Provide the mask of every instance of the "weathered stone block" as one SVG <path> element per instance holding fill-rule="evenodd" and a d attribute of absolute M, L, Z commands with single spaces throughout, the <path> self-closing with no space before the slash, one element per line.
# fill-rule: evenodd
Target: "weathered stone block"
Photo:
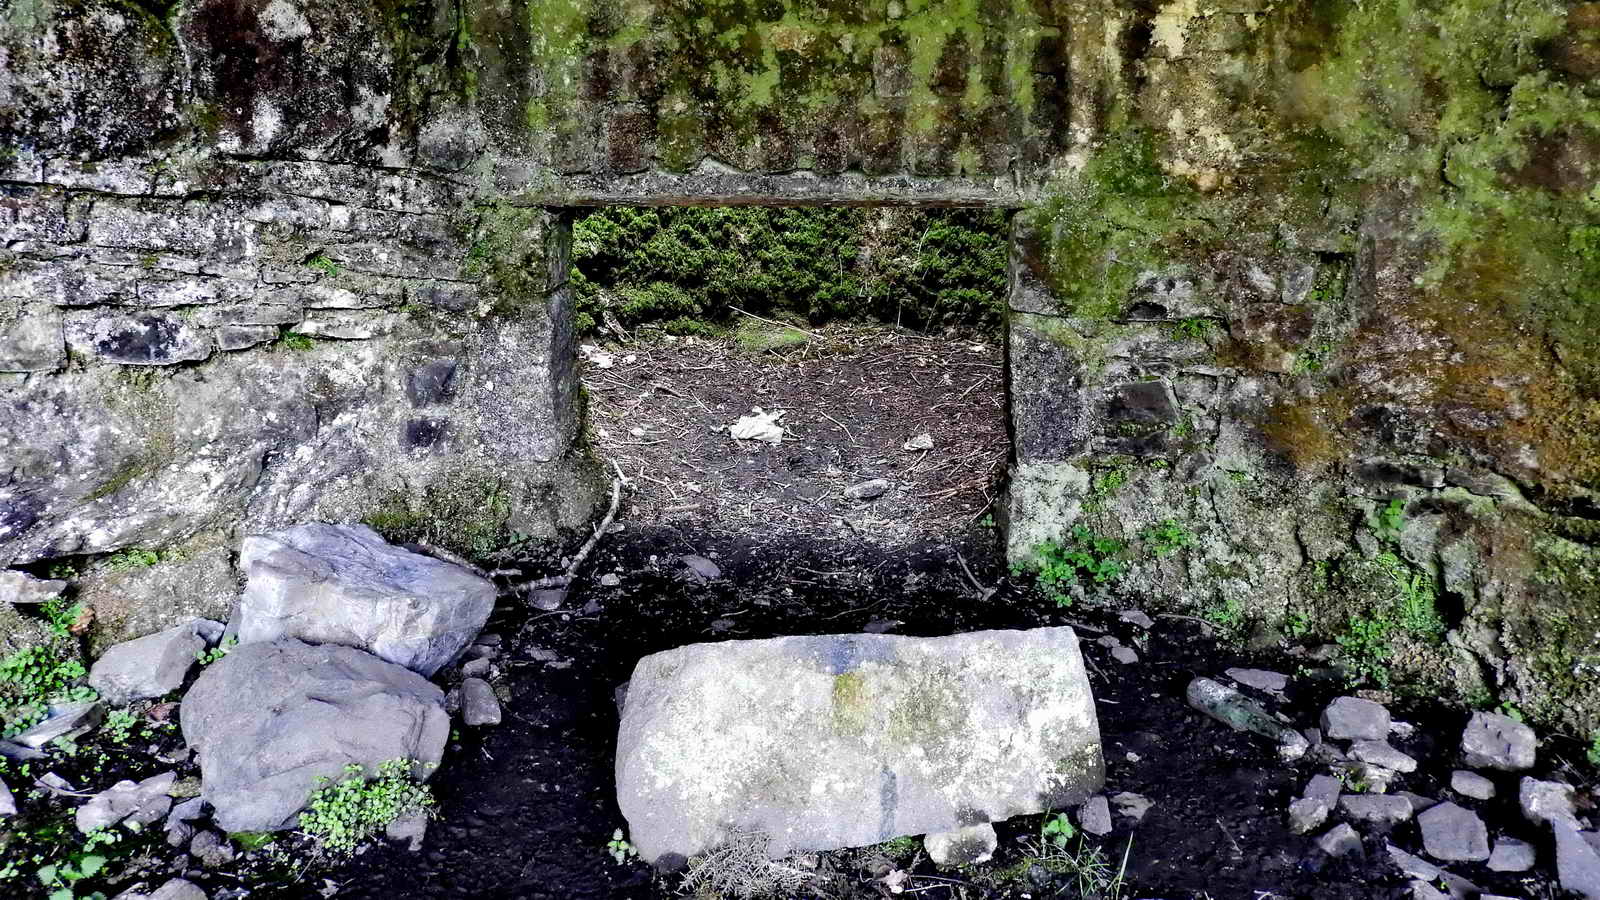
<path fill-rule="evenodd" d="M 632 840 L 645 860 L 692 855 L 721 844 L 735 828 L 767 833 L 771 855 L 865 845 L 902 835 L 935 832 L 1073 805 L 1096 791 L 1104 780 L 1098 724 L 1075 633 L 1068 627 L 1015 631 L 991 631 L 937 638 L 866 635 L 814 636 L 692 645 L 645 657 L 634 671 L 621 723 L 617 754 L 617 796 Z"/>
<path fill-rule="evenodd" d="M 14 317 L 4 317 L 4 304 L 0 301 L 0 372 L 40 372 L 56 370 L 66 363 L 66 348 L 61 314 L 54 307 L 37 305 L 21 305 Z"/>
<path fill-rule="evenodd" d="M 66 340 L 73 351 L 97 360 L 128 365 L 150 365 L 161 366 L 207 359 L 216 348 L 213 334 L 180 315 L 153 313 L 93 313 L 73 317 L 67 321 Z"/>
<path fill-rule="evenodd" d="M 1087 388 L 1089 373 L 1084 357 L 1083 341 L 1069 320 L 1019 313 L 1012 316 L 1009 329 L 1012 427 L 1017 461 L 1030 463 L 1059 462 L 1074 458 L 1085 451 L 1095 428 Z"/>

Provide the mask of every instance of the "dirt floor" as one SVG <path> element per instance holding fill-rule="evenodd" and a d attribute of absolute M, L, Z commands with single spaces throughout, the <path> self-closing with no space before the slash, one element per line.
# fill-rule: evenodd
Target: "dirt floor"
<path fill-rule="evenodd" d="M 636 484 L 629 518 L 636 523 L 679 523 L 814 536 L 859 537 L 897 545 L 965 526 L 986 514 L 1008 452 L 1001 352 L 995 343 L 934 337 L 881 326 L 834 326 L 808 331 L 750 321 L 737 338 L 655 336 L 587 348 L 582 363 L 592 441 L 602 456 L 616 461 Z M 734 439 L 728 427 L 757 407 L 767 414 L 781 413 L 782 443 Z M 889 483 L 882 496 L 851 500 L 845 490 L 879 479 Z"/>

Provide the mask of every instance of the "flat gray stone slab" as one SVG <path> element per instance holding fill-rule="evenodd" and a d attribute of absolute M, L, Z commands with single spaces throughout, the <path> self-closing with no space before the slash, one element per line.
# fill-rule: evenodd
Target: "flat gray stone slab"
<path fill-rule="evenodd" d="M 1556 839 L 1557 873 L 1561 887 L 1587 900 L 1600 900 L 1600 851 L 1586 839 L 1586 835 L 1562 822 L 1552 821 L 1551 826 Z"/>
<path fill-rule="evenodd" d="M 1486 861 L 1490 856 L 1486 826 L 1476 814 L 1451 802 L 1443 802 L 1418 815 L 1417 820 L 1426 853 L 1435 859 L 1448 862 L 1459 861 Z"/>
<path fill-rule="evenodd" d="M 1451 789 L 1465 797 L 1481 800 L 1491 799 L 1495 794 L 1495 786 L 1491 780 L 1477 773 L 1465 770 L 1455 770 L 1451 777 Z"/>
<path fill-rule="evenodd" d="M 197 664 L 197 654 L 207 648 L 206 634 L 214 628 L 219 634 L 222 626 L 218 623 L 197 619 L 162 631 L 112 646 L 93 663 L 87 682 L 109 703 L 121 706 L 134 700 L 158 697 L 180 688 L 190 669 Z"/>
<path fill-rule="evenodd" d="M 1495 842 L 1487 867 L 1492 871 L 1503 872 L 1522 872 L 1530 870 L 1536 864 L 1537 856 L 1535 847 L 1527 842 L 1512 838 L 1501 838 Z"/>
<path fill-rule="evenodd" d="M 986 632 L 934 638 L 863 634 L 795 637 L 692 645 L 644 657 L 632 676 L 620 727 L 616 760 L 617 798 L 632 841 L 645 861 L 696 854 L 724 843 L 733 829 L 767 834 L 770 855 L 868 845 L 898 836 L 934 833 L 1077 805 L 1103 785 L 1104 769 L 1098 723 L 1076 635 L 1070 627 Z"/>
<path fill-rule="evenodd" d="M 1345 794 L 1338 799 L 1341 810 L 1351 819 L 1374 824 L 1392 825 L 1409 820 L 1413 817 L 1413 807 L 1409 801 L 1400 796 L 1381 794 Z"/>
<path fill-rule="evenodd" d="M 1390 712 L 1383 706 L 1375 702 L 1351 696 L 1343 696 L 1332 701 L 1322 714 L 1320 722 L 1325 737 L 1334 740 L 1368 740 L 1381 741 L 1387 738 L 1391 722 Z"/>

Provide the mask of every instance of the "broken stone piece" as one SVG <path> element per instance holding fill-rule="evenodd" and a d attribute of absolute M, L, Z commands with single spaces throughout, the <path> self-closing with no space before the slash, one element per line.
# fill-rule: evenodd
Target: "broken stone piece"
<path fill-rule="evenodd" d="M 1295 834 L 1306 834 L 1320 827 L 1326 820 L 1330 812 L 1330 805 L 1324 797 L 1306 797 L 1291 802 L 1288 812 L 1288 821 L 1291 832 Z"/>
<path fill-rule="evenodd" d="M 1537 742 L 1535 734 L 1530 727 L 1502 714 L 1481 711 L 1473 713 L 1463 733 L 1461 744 L 1464 761 L 1471 768 L 1491 768 L 1504 771 L 1519 771 L 1532 768 L 1535 764 Z"/>
<path fill-rule="evenodd" d="M 16 604 L 39 604 L 58 598 L 66 588 L 66 581 L 38 579 L 24 572 L 13 570 L 0 570 L 0 601 Z"/>
<path fill-rule="evenodd" d="M 211 629 L 198 625 L 208 620 L 196 620 L 112 646 L 95 661 L 88 676 L 88 683 L 109 703 L 120 706 L 135 700 L 158 697 L 180 688 L 189 671 L 197 662 L 197 655 L 207 648 L 205 634 Z M 208 622 L 220 635 L 221 623 Z"/>
<path fill-rule="evenodd" d="M 1454 770 L 1451 777 L 1451 789 L 1465 797 L 1481 800 L 1490 800 L 1495 794 L 1495 787 L 1491 780 L 1477 773 L 1465 770 Z"/>
<path fill-rule="evenodd" d="M 1551 826 L 1556 838 L 1557 875 L 1562 888 L 1577 895 L 1585 900 L 1600 900 L 1600 851 L 1586 839 L 1584 834 L 1563 822 L 1552 821 Z"/>
<path fill-rule="evenodd" d="M 680 557 L 680 561 L 692 575 L 703 581 L 711 581 L 721 578 L 722 572 L 715 562 L 703 556 L 691 554 Z"/>
<path fill-rule="evenodd" d="M 1146 796 L 1129 792 L 1120 792 L 1109 797 L 1110 804 L 1118 814 L 1132 819 L 1136 822 L 1141 821 L 1153 804 Z"/>
<path fill-rule="evenodd" d="M 14 736 L 9 740 L 22 746 L 36 749 L 80 729 L 86 730 L 98 725 L 103 715 L 103 704 L 96 700 L 50 706 L 45 720 Z"/>
<path fill-rule="evenodd" d="M 1416 816 L 1425 851 L 1429 856 L 1442 861 L 1486 861 L 1490 855 L 1486 826 L 1476 814 L 1448 800 L 1435 806 Z"/>
<path fill-rule="evenodd" d="M 1402 773 L 1414 772 L 1418 766 L 1416 760 L 1393 747 L 1383 740 L 1363 740 L 1354 742 L 1348 752 L 1350 758 Z"/>
<path fill-rule="evenodd" d="M 1549 822 L 1560 821 L 1574 828 L 1579 826 L 1574 807 L 1574 788 L 1567 784 L 1524 777 L 1519 784 L 1519 804 L 1525 817 L 1534 824 L 1539 825 Z"/>
<path fill-rule="evenodd" d="M 412 811 L 396 818 L 385 827 L 385 836 L 392 841 L 405 844 L 408 851 L 417 852 L 422 848 L 428 823 L 428 814 L 424 811 Z"/>
<path fill-rule="evenodd" d="M 1279 723 L 1253 701 L 1236 691 L 1208 678 L 1198 677 L 1191 681 L 1186 692 L 1187 701 L 1191 707 L 1239 731 L 1249 731 L 1277 742 L 1279 756 L 1286 761 L 1292 761 L 1304 756 L 1310 745 L 1300 733 Z"/>
<path fill-rule="evenodd" d="M 1389 732 L 1391 720 L 1389 711 L 1379 703 L 1352 696 L 1343 696 L 1332 701 L 1322 714 L 1320 723 L 1325 737 L 1332 740 L 1385 740 Z"/>
<path fill-rule="evenodd" d="M 1536 851 L 1532 844 L 1513 838 L 1503 837 L 1496 841 L 1487 864 L 1490 870 L 1500 872 L 1523 872 L 1532 869 L 1536 862 Z"/>
<path fill-rule="evenodd" d="M 1375 794 L 1344 794 L 1339 799 L 1339 807 L 1350 819 L 1380 825 L 1393 825 L 1410 820 L 1413 815 L 1413 807 L 1405 798 L 1391 795 Z"/>
<path fill-rule="evenodd" d="M 175 773 L 167 772 L 136 782 L 126 780 L 118 782 L 110 788 L 95 795 L 75 812 L 75 826 L 84 834 L 129 820 L 142 825 L 149 825 L 166 817 L 173 804 L 167 792 L 175 778 Z"/>
<path fill-rule="evenodd" d="M 1361 840 L 1359 834 L 1348 823 L 1341 823 L 1316 839 L 1316 845 L 1326 854 L 1333 857 L 1338 857 L 1353 853 L 1362 853 Z"/>
<path fill-rule="evenodd" d="M 924 836 L 924 846 L 933 862 L 942 867 L 984 863 L 991 859 L 997 847 L 997 835 L 992 825 L 987 822 L 976 825 L 963 827 L 952 831 L 931 833 Z"/>
<path fill-rule="evenodd" d="M 463 723 L 469 726 L 498 725 L 501 721 L 501 707 L 490 685 L 484 680 L 477 678 L 467 678 L 461 684 L 461 707 Z"/>
<path fill-rule="evenodd" d="M 1110 833 L 1113 827 L 1108 800 L 1104 795 L 1094 795 L 1078 810 L 1079 826 L 1087 833 L 1097 836 L 1103 836 Z"/>
<path fill-rule="evenodd" d="M 878 478 L 854 485 L 844 490 L 844 496 L 848 499 L 862 501 L 876 499 L 886 494 L 892 484 L 886 479 Z"/>
<path fill-rule="evenodd" d="M 1234 667 L 1227 669 L 1225 673 L 1228 677 L 1236 682 L 1255 689 L 1270 692 L 1281 692 L 1287 688 L 1288 678 L 1285 674 L 1266 670 Z"/>

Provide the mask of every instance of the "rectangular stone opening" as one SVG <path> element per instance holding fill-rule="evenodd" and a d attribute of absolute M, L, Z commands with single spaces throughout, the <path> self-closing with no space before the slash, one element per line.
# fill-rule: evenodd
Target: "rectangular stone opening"
<path fill-rule="evenodd" d="M 783 207 L 748 206 L 609 206 L 568 210 L 572 233 L 570 298 L 590 447 L 632 479 L 630 521 L 906 543 L 986 523 L 1010 453 L 1003 355 L 1010 246 L 1010 209 L 882 206 Z"/>

